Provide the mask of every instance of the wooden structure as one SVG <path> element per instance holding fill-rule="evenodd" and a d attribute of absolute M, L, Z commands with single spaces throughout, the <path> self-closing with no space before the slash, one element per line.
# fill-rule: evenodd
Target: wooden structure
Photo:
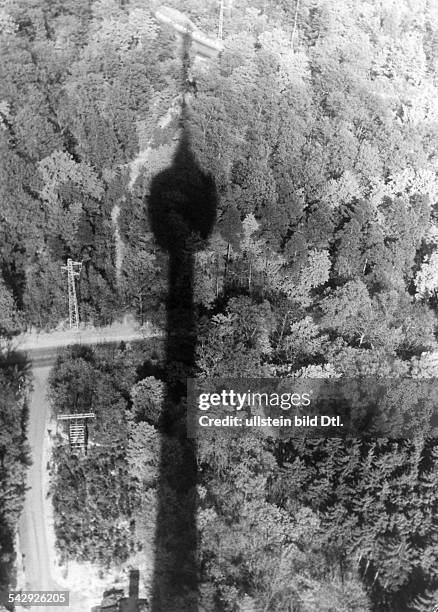
<path fill-rule="evenodd" d="M 69 420 L 69 438 L 70 448 L 72 452 L 78 452 L 87 454 L 88 436 L 88 430 L 87 423 L 88 419 L 95 418 L 95 413 L 74 413 L 70 414 L 62 414 L 57 416 L 58 420 Z"/>

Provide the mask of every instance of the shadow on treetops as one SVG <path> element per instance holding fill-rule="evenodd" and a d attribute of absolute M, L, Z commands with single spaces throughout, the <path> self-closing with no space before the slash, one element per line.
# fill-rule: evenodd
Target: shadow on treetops
<path fill-rule="evenodd" d="M 168 253 L 168 286 L 166 302 L 166 354 L 164 367 L 166 386 L 160 420 L 162 433 L 157 491 L 157 513 L 154 548 L 154 572 L 152 590 L 152 611 L 157 612 L 198 612 L 199 571 L 197 557 L 198 536 L 196 523 L 197 507 L 196 495 L 197 475 L 196 449 L 186 435 L 186 381 L 195 371 L 196 321 L 193 294 L 194 272 L 194 254 L 204 247 L 216 220 L 216 192 L 213 180 L 201 170 L 191 149 L 189 132 L 186 123 L 187 108 L 183 106 L 182 129 L 179 144 L 170 167 L 161 172 L 153 179 L 147 203 L 151 228 L 160 247 Z"/>

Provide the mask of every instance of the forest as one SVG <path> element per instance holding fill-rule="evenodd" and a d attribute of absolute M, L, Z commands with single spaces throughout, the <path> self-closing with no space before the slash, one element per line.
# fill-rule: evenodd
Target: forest
<path fill-rule="evenodd" d="M 72 455 L 68 444 L 61 443 L 56 446 L 52 459 L 52 497 L 55 513 L 55 525 L 58 547 L 63 554 L 79 560 L 90 560 L 105 567 L 123 563 L 140 545 L 141 539 L 135 537 L 135 517 L 139 514 L 143 491 L 137 476 L 154 467 L 154 455 L 156 460 L 157 436 L 146 422 L 134 426 L 135 414 L 139 407 L 139 399 L 147 395 L 150 412 L 141 404 L 141 409 L 150 418 L 155 405 L 159 410 L 161 382 L 151 376 L 137 382 L 137 371 L 147 359 L 148 351 L 123 347 L 96 350 L 75 346 L 59 356 L 56 368 L 52 371 L 50 400 L 58 414 L 74 412 L 95 412 L 96 418 L 90 426 L 90 442 L 86 458 Z"/>
<path fill-rule="evenodd" d="M 15 574 L 16 562 L 15 539 L 17 526 L 23 505 L 26 481 L 26 470 L 29 464 L 29 453 L 26 440 L 27 404 L 29 372 L 28 374 L 28 363 L 16 354 L 16 363 L 12 365 L 1 358 L 0 367 L 0 595 L 6 590 L 13 580 Z"/>
<path fill-rule="evenodd" d="M 129 0 L 7 0 L 0 7 L 0 335 L 9 336 L 29 328 L 54 329 L 68 320 L 66 280 L 60 269 L 68 257 L 84 263 L 77 287 L 81 321 L 99 327 L 128 313 L 166 328 L 168 256 L 150 221 L 151 190 L 155 176 L 171 166 L 183 138 L 199 168 L 214 181 L 217 208 L 210 236 L 193 235 L 195 374 L 199 377 L 349 377 L 435 379 L 438 373 L 437 317 L 438 257 L 438 8 L 432 0 L 237 0 L 225 2 L 222 52 L 213 60 L 181 59 L 181 46 L 171 27 L 159 23 L 154 16 L 160 2 Z M 410 439 L 312 439 L 279 443 L 261 436 L 200 441 L 197 450 L 198 480 L 195 490 L 199 539 L 199 609 L 213 611 L 429 612 L 438 601 L 438 446 L 435 438 L 421 431 Z M 64 557 L 99 563 L 103 568 L 137 559 L 145 576 L 150 572 L 157 505 L 160 448 L 167 447 L 177 467 L 188 445 L 181 435 L 171 435 L 161 419 L 168 381 L 185 378 L 179 363 L 168 363 L 160 342 L 149 346 L 64 350 L 52 372 L 50 398 L 54 413 L 92 408 L 98 417 L 90 428 L 90 452 L 84 460 L 69 454 L 61 440 L 53 456 L 52 485 L 58 547 Z M 214 0 L 168 0 L 167 5 L 183 12 L 208 36 L 217 37 L 219 7 Z M 15 521 L 25 460 L 21 450 L 10 456 L 9 437 L 2 453 L 18 467 L 12 506 L 0 497 L 0 522 Z M 12 423 L 10 435 L 21 441 L 18 423 L 9 416 L 24 407 L 5 373 L 0 398 L 0 418 Z M 9 469 L 3 460 L 0 478 L 8 480 Z M 171 482 L 185 479 L 177 468 Z M 177 497 L 169 487 L 169 508 Z"/>

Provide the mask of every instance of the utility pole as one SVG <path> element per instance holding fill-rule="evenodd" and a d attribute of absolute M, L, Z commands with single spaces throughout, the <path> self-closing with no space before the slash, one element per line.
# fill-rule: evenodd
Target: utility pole
<path fill-rule="evenodd" d="M 62 266 L 61 270 L 67 270 L 68 286 L 69 312 L 69 321 L 70 329 L 78 331 L 79 329 L 79 315 L 76 291 L 75 279 L 79 276 L 82 266 L 82 262 L 76 262 L 69 258 L 68 257 L 66 266 Z"/>
<path fill-rule="evenodd" d="M 224 11 L 224 0 L 220 0 L 219 24 L 218 31 L 218 37 L 222 42 L 223 36 L 223 31 Z"/>

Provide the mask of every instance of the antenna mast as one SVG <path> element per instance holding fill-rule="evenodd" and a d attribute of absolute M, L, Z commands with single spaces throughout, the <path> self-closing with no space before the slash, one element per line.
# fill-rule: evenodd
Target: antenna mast
<path fill-rule="evenodd" d="M 61 270 L 67 270 L 68 288 L 69 310 L 69 321 L 70 329 L 78 331 L 79 329 L 79 315 L 76 291 L 75 279 L 79 276 L 82 266 L 82 262 L 76 262 L 69 258 L 68 257 L 66 266 L 62 266 Z"/>

